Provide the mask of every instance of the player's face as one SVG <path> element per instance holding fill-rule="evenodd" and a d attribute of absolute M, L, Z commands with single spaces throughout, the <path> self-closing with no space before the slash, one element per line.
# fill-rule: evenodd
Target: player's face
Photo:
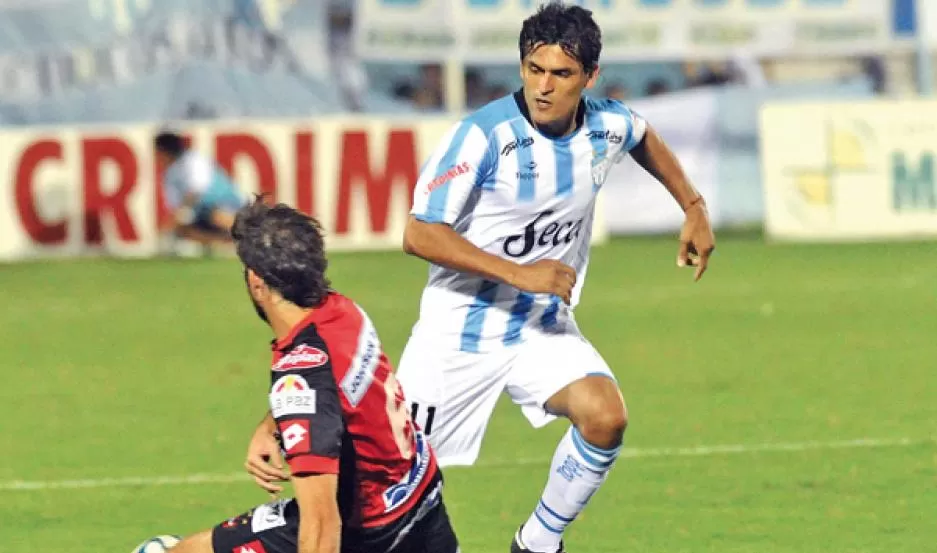
<path fill-rule="evenodd" d="M 598 68 L 588 75 L 579 61 L 565 53 L 558 44 L 536 46 L 523 60 L 521 66 L 521 75 L 525 100 L 533 122 L 551 134 L 565 134 L 572 130 L 577 109 L 584 89 L 593 87 L 598 76 Z"/>

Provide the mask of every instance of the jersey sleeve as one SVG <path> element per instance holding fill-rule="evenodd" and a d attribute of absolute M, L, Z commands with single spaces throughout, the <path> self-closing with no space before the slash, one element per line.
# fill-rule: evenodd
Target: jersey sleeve
<path fill-rule="evenodd" d="M 477 125 L 469 121 L 464 121 L 451 128 L 421 170 L 414 192 L 413 203 L 410 213 L 422 222 L 453 224 L 461 212 L 472 190 L 491 175 L 497 154 L 491 149 L 487 136 Z"/>
<path fill-rule="evenodd" d="M 211 162 L 203 156 L 189 153 L 186 158 L 183 166 L 182 177 L 185 181 L 185 190 L 188 192 L 201 195 L 208 191 L 211 185 L 213 174 L 213 168 Z"/>
<path fill-rule="evenodd" d="M 646 133 L 647 127 L 646 120 L 623 103 L 617 100 L 609 100 L 609 106 L 612 112 L 623 117 L 623 121 L 624 143 L 622 147 L 622 152 L 628 152 L 637 146 L 643 139 Z"/>
<path fill-rule="evenodd" d="M 324 343 L 320 340 L 307 340 L 298 344 L 288 353 L 280 358 L 273 367 L 273 383 L 269 396 L 270 409 L 276 423 L 284 456 L 293 475 L 314 474 L 337 474 L 344 430 L 344 419 L 330 360 Z"/>

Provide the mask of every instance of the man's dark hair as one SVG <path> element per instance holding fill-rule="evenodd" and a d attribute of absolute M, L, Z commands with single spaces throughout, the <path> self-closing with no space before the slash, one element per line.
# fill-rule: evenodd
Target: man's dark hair
<path fill-rule="evenodd" d="M 159 133 L 154 140 L 155 147 L 157 151 L 165 153 L 175 158 L 180 156 L 186 151 L 186 146 L 183 137 L 170 131 L 165 131 Z"/>
<path fill-rule="evenodd" d="M 325 276 L 327 265 L 321 228 L 317 220 L 282 203 L 271 206 L 263 202 L 262 196 L 257 196 L 254 202 L 240 209 L 236 215 L 232 230 L 238 257 L 245 266 L 255 272 L 271 289 L 275 290 L 286 300 L 298 306 L 306 308 L 318 306 L 329 293 L 330 283 Z"/>
<path fill-rule="evenodd" d="M 602 46 L 600 29 L 594 20 L 591 11 L 576 5 L 566 5 L 559 1 L 554 1 L 541 5 L 537 12 L 524 21 L 519 40 L 520 56 L 522 60 L 536 48 L 542 45 L 559 45 L 566 54 L 580 62 L 587 74 L 592 74 L 597 67 Z"/>

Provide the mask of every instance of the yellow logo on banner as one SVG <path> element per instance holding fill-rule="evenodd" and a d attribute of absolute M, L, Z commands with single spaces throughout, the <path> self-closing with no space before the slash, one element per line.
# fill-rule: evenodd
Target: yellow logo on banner
<path fill-rule="evenodd" d="M 790 171 L 793 178 L 793 184 L 803 202 L 811 207 L 832 207 L 835 177 L 845 172 L 865 172 L 871 170 L 869 155 L 869 132 L 861 123 L 841 124 L 829 122 L 825 147 L 827 151 L 826 162 L 822 167 L 794 168 Z"/>

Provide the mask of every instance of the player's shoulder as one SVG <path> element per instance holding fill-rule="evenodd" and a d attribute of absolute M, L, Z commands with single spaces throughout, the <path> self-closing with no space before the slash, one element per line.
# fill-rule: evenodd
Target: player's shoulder
<path fill-rule="evenodd" d="M 524 117 L 513 94 L 512 93 L 492 101 L 479 108 L 467 116 L 462 121 L 463 124 L 478 128 L 485 136 L 490 136 L 495 129 L 501 125 L 508 124 L 512 121 Z"/>
<path fill-rule="evenodd" d="M 585 108 L 587 113 L 594 113 L 618 115 L 632 117 L 634 113 L 630 107 L 620 100 L 608 98 L 602 98 L 584 97 Z"/>
<path fill-rule="evenodd" d="M 330 360 L 327 343 L 320 333 L 316 324 L 310 323 L 304 325 L 287 344 L 281 344 L 278 348 L 280 354 L 271 367 L 274 372 L 280 372 L 312 369 L 330 366 Z"/>

